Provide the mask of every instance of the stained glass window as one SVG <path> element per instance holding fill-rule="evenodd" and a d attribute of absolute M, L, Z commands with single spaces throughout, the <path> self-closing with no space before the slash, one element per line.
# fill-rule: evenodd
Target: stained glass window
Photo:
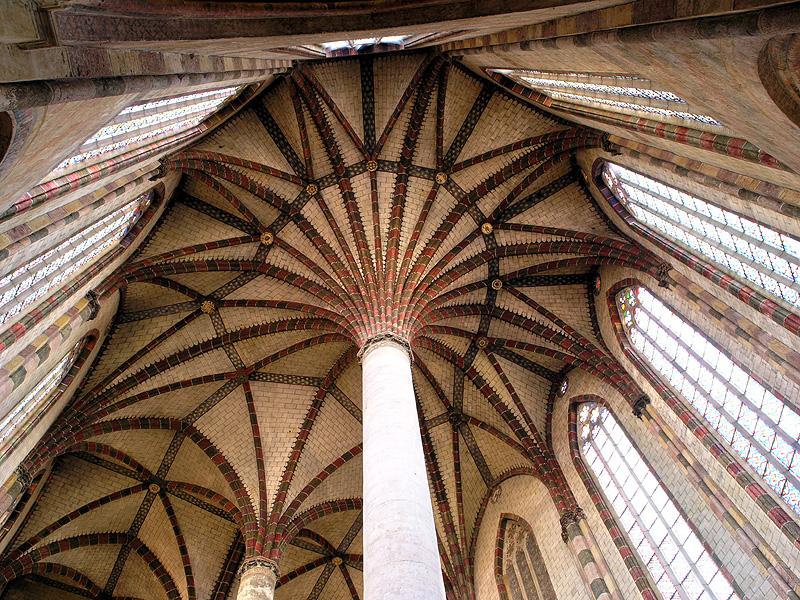
<path fill-rule="evenodd" d="M 363 47 L 380 44 L 384 44 L 402 46 L 405 39 L 410 36 L 405 35 L 400 35 L 396 36 L 391 36 L 364 38 L 351 40 L 341 40 L 328 42 L 324 42 L 320 45 L 327 51 L 335 51 L 345 49 L 350 49 L 356 51 Z"/>
<path fill-rule="evenodd" d="M 0 457 L 4 456 L 6 452 L 38 416 L 48 409 L 55 397 L 55 391 L 70 369 L 78 353 L 81 343 L 79 342 L 24 396 L 0 422 Z"/>
<path fill-rule="evenodd" d="M 180 133 L 198 125 L 225 102 L 239 91 L 240 87 L 233 86 L 212 90 L 138 103 L 124 109 L 108 124 L 83 143 L 76 154 L 63 161 L 46 179 L 51 179 L 53 175 L 99 157 L 113 156 L 123 150 L 146 142 L 150 142 Z"/>
<path fill-rule="evenodd" d="M 726 356 L 697 329 L 675 313 L 645 288 L 627 288 L 620 293 L 617 300 L 625 328 L 633 345 L 639 352 L 705 420 L 706 425 L 718 433 L 795 512 L 800 513 L 800 415 L 784 401 L 777 397 Z"/>
<path fill-rule="evenodd" d="M 626 113 L 646 112 L 658 117 L 694 122 L 719 128 L 722 124 L 710 116 L 685 111 L 687 101 L 671 91 L 650 89 L 648 80 L 630 75 L 599 73 L 559 72 L 532 70 L 492 69 L 492 71 L 510 77 L 523 85 L 537 90 L 552 98 L 578 104 L 589 105 L 596 104 L 608 109 Z"/>
<path fill-rule="evenodd" d="M 5 323 L 47 294 L 51 290 L 64 283 L 107 251 L 123 236 L 150 202 L 151 192 L 142 195 L 81 230 L 59 244 L 10 272 L 0 277 L 0 323 Z"/>
<path fill-rule="evenodd" d="M 617 516 L 617 521 L 625 531 L 664 599 L 694 600 L 699 599 L 725 600 L 738 597 L 694 531 L 692 526 L 683 516 L 665 489 L 607 408 L 595 403 L 585 403 L 579 407 L 578 417 L 580 442 L 585 459 Z"/>
<path fill-rule="evenodd" d="M 674 188 L 618 165 L 606 163 L 603 174 L 605 182 L 626 206 L 636 219 L 682 245 L 691 252 L 702 256 L 739 278 L 764 290 L 795 308 L 800 308 L 800 240 L 796 239 Z"/>

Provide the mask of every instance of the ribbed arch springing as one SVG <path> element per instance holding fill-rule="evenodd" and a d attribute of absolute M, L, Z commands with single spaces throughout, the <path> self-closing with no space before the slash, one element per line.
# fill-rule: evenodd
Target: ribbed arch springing
<path fill-rule="evenodd" d="M 51 290 L 68 282 L 87 268 L 93 262 L 113 247 L 114 243 L 122 238 L 148 205 L 152 196 L 150 191 L 132 200 L 100 219 L 88 225 L 65 240 L 10 272 L 0 276 L 0 324 L 5 324 L 46 295 Z"/>
<path fill-rule="evenodd" d="M 701 259 L 715 264 L 743 282 L 757 286 L 797 311 L 800 307 L 800 240 L 749 219 L 639 173 L 613 163 L 605 163 L 603 171 L 603 180 L 637 220 L 647 227 L 677 243 Z"/>
<path fill-rule="evenodd" d="M 800 414 L 783 399 L 778 397 L 732 360 L 700 331 L 674 312 L 645 288 L 638 287 L 624 289 L 616 298 L 626 332 L 636 350 L 703 418 L 708 426 L 719 434 L 730 446 L 795 512 L 800 513 Z"/>
<path fill-rule="evenodd" d="M 639 453 L 608 408 L 595 402 L 587 402 L 578 407 L 578 434 L 582 452 L 602 491 L 617 515 L 617 521 L 626 532 L 643 563 L 647 568 L 664 599 L 695 600 L 701 598 L 718 600 L 739 598 L 693 528 L 675 504 L 665 488 Z"/>

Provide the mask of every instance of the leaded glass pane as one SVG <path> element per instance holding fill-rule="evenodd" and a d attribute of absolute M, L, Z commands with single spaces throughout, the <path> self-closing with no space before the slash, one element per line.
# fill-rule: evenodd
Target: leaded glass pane
<path fill-rule="evenodd" d="M 617 301 L 628 336 L 636 349 L 685 399 L 738 455 L 795 511 L 800 513 L 800 500 L 796 494 L 800 484 L 800 414 L 724 355 L 699 331 L 695 329 L 644 288 L 627 288 L 620 293 Z M 678 360 L 679 356 L 689 357 L 684 363 Z"/>
<path fill-rule="evenodd" d="M 6 323 L 44 296 L 51 290 L 65 283 L 112 247 L 118 240 L 122 238 L 150 201 L 151 194 L 148 192 L 131 201 L 94 223 L 89 225 L 61 243 L 0 278 L 0 324 Z"/>
<path fill-rule="evenodd" d="M 607 162 L 603 174 L 604 180 L 638 220 L 749 283 L 761 288 L 795 308 L 800 308 L 800 241 L 787 235 L 718 207 L 621 166 Z"/>
<path fill-rule="evenodd" d="M 586 403 L 580 406 L 578 414 L 579 432 L 583 454 L 606 497 L 619 517 L 618 522 L 623 527 L 664 599 L 690 599 L 707 598 L 715 600 L 725 600 L 738 597 L 728 582 L 720 575 L 719 570 L 700 540 L 608 409 L 595 403 Z"/>
<path fill-rule="evenodd" d="M 77 153 L 62 162 L 46 179 L 52 178 L 53 174 L 97 158 L 111 156 L 129 147 L 174 135 L 192 128 L 197 125 L 218 109 L 222 104 L 239 91 L 240 87 L 232 86 L 225 88 L 139 103 L 126 108 L 110 123 L 102 128 L 82 144 Z"/>
<path fill-rule="evenodd" d="M 555 99 L 582 104 L 599 104 L 606 108 L 625 113 L 646 112 L 658 117 L 696 122 L 714 127 L 721 127 L 721 123 L 709 116 L 685 111 L 686 101 L 678 95 L 666 90 L 656 90 L 645 87 L 649 82 L 645 79 L 628 75 L 569 72 L 553 72 L 533 70 L 494 69 L 495 72 L 509 76 L 520 83 L 543 93 Z"/>
<path fill-rule="evenodd" d="M 22 429 L 35 418 L 40 409 L 43 410 L 48 401 L 69 370 L 80 346 L 79 342 L 52 368 L 13 408 L 0 422 L 0 449 L 6 450 L 13 442 L 16 436 L 22 433 Z"/>

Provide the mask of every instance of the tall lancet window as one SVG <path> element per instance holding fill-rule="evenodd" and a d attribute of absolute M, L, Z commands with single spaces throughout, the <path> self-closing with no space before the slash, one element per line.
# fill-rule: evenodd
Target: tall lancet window
<path fill-rule="evenodd" d="M 800 416 L 797 405 L 792 406 L 769 390 L 726 356 L 701 332 L 675 313 L 646 289 L 640 287 L 623 290 L 616 298 L 624 326 L 633 345 L 640 354 L 703 418 L 708 426 L 717 432 L 792 509 L 800 514 Z"/>
<path fill-rule="evenodd" d="M 0 324 L 6 323 L 42 298 L 50 291 L 68 282 L 114 246 L 117 241 L 121 239 L 151 201 L 152 192 L 147 192 L 105 216 L 88 225 L 67 239 L 15 269 L 0 276 Z"/>
<path fill-rule="evenodd" d="M 683 247 L 688 251 L 714 264 L 744 282 L 764 290 L 796 311 L 800 308 L 800 240 L 794 238 L 672 187 L 616 164 L 606 163 L 603 174 L 605 182 L 637 220 Z"/>
<path fill-rule="evenodd" d="M 70 171 L 79 166 L 118 154 L 123 151 L 143 144 L 174 137 L 193 128 L 211 114 L 220 108 L 222 104 L 238 92 L 240 87 L 232 86 L 223 88 L 137 103 L 124 109 L 109 123 L 81 145 L 76 154 L 63 161 L 46 179 L 50 179 Z"/>
<path fill-rule="evenodd" d="M 0 421 L 0 464 L 9 454 L 9 450 L 23 437 L 26 432 L 51 405 L 56 399 L 58 387 L 71 368 L 79 352 L 82 342 L 78 342 Z"/>
<path fill-rule="evenodd" d="M 507 519 L 503 525 L 504 530 L 503 545 L 503 581 L 507 589 L 508 600 L 556 600 L 557 597 L 535 536 L 527 522 L 515 519 Z"/>
<path fill-rule="evenodd" d="M 686 100 L 671 91 L 652 89 L 649 80 L 637 76 L 624 74 L 513 69 L 492 69 L 491 71 L 509 77 L 520 84 L 533 89 L 553 99 L 574 106 L 575 108 L 586 107 L 635 116 L 646 114 L 649 118 L 659 121 L 670 121 L 713 129 L 721 127 L 721 123 L 709 116 L 688 111 Z"/>
<path fill-rule="evenodd" d="M 606 407 L 592 402 L 581 405 L 578 412 L 579 437 L 584 457 L 608 500 L 617 514 L 618 521 L 625 531 L 656 584 L 664 599 L 694 600 L 698 599 L 723 600 L 738 597 L 688 522 L 610 412 Z"/>

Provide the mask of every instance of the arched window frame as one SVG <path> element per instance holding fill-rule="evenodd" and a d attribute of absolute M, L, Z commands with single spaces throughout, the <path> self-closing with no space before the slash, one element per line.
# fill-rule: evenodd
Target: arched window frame
<path fill-rule="evenodd" d="M 605 494 L 595 475 L 586 462 L 581 445 L 578 412 L 583 405 L 590 403 L 601 407 L 608 411 L 613 419 L 635 449 L 661 488 L 702 546 L 705 552 L 735 594 L 744 597 L 726 567 L 720 562 L 718 557 L 709 547 L 667 485 L 663 482 L 645 454 L 638 449 L 635 442 L 610 405 L 601 397 L 589 394 L 571 398 L 568 412 L 569 444 L 573 462 L 581 478 L 621 556 L 642 597 L 648 600 L 656 600 L 662 596 L 655 586 L 649 569 L 645 567 L 639 554 L 622 525 L 618 521 L 618 515 L 609 505 Z"/>
<path fill-rule="evenodd" d="M 548 98 L 561 109 L 592 117 L 605 115 L 611 118 L 646 118 L 656 122 L 696 128 L 711 131 L 722 131 L 723 125 L 713 117 L 688 110 L 688 102 L 673 91 L 654 89 L 650 80 L 635 74 L 577 71 L 558 71 L 515 68 L 493 68 L 486 71 L 491 75 L 499 75 Z"/>
<path fill-rule="evenodd" d="M 32 386 L 12 410 L 22 404 L 22 410 L 26 409 L 25 404 L 31 403 L 19 423 L 10 427 L 8 433 L 0 431 L 4 439 L 0 439 L 0 464 L 9 457 L 30 432 L 34 429 L 60 399 L 66 391 L 83 372 L 88 360 L 96 345 L 98 338 L 98 330 L 92 330 L 68 350 L 50 371 Z M 55 371 L 62 371 L 59 380 L 43 396 L 38 398 L 34 397 L 37 386 Z M 67 361 L 67 365 L 61 366 L 62 361 Z M 8 414 L 3 419 L 8 419 Z"/>
<path fill-rule="evenodd" d="M 718 436 L 721 442 L 731 449 L 733 454 L 743 466 L 752 471 L 759 480 L 764 481 L 764 477 L 753 471 L 753 468 L 740 452 L 736 451 L 728 440 L 723 438 L 722 434 L 698 412 L 692 403 L 684 397 L 682 393 L 673 387 L 641 353 L 634 345 L 630 339 L 628 329 L 623 326 L 624 334 L 632 352 L 635 353 L 640 363 L 646 364 L 651 373 L 664 385 L 670 388 L 673 393 L 681 399 L 695 414 L 708 429 Z M 732 357 L 711 337 L 700 332 L 706 343 L 713 347 L 717 352 L 745 374 L 749 378 L 770 394 L 779 402 L 783 404 L 785 411 L 790 411 L 786 418 L 789 419 L 794 412 L 794 419 L 800 423 L 800 412 L 797 405 L 776 391 L 755 373 Z M 740 437 L 751 443 L 750 436 L 746 431 L 742 433 L 738 427 L 739 415 L 726 415 L 724 403 L 713 398 L 709 398 L 708 404 L 724 416 L 729 416 L 728 421 L 732 421 L 733 433 L 739 432 Z M 772 423 L 774 419 L 752 403 L 745 395 L 737 390 L 736 394 L 739 402 L 747 408 L 756 418 L 761 420 L 766 424 Z M 680 314 L 667 302 L 645 286 L 630 286 L 619 291 L 616 296 L 617 310 L 620 320 L 624 322 L 624 317 L 620 312 L 618 299 L 620 294 L 629 289 L 638 287 L 644 289 L 680 319 Z M 764 458 L 765 463 L 780 463 L 777 458 L 772 458 L 768 449 Z M 776 423 L 772 428 L 779 437 L 786 433 Z M 793 456 L 794 464 L 800 464 L 800 452 L 796 448 Z M 757 441 L 754 450 L 763 456 L 762 448 Z M 780 494 L 773 488 L 764 482 L 775 493 L 776 499 L 781 498 Z M 794 478 L 788 473 L 783 475 L 790 480 Z M 795 440 L 787 443 L 790 445 L 799 443 Z M 800 503 L 795 510 L 800 515 Z M 783 467 L 782 470 L 789 471 L 789 467 Z M 795 489 L 800 490 L 800 486 L 795 485 Z M 692 348 L 687 350 L 691 354 Z M 702 357 L 697 359 L 702 362 Z M 792 464 L 792 458 L 788 461 Z M 737 389 L 731 384 L 734 390 Z M 692 328 L 697 332 L 697 328 Z M 775 467 L 777 471 L 780 467 Z"/>
<path fill-rule="evenodd" d="M 752 287 L 746 282 L 730 274 L 702 256 L 693 253 L 640 221 L 629 211 L 620 198 L 607 186 L 603 177 L 603 172 L 606 164 L 617 164 L 602 158 L 595 161 L 592 170 L 592 178 L 597 188 L 620 218 L 633 230 L 688 267 L 760 313 L 771 319 L 794 334 L 800 336 L 800 315 L 790 309 L 786 303 L 764 291 Z M 742 214 L 742 218 L 752 219 Z"/>
<path fill-rule="evenodd" d="M 6 328 L 32 311 L 40 304 L 47 301 L 54 291 L 69 285 L 87 271 L 96 272 L 93 267 L 117 247 L 137 223 L 154 199 L 154 193 L 152 189 L 128 200 L 56 244 L 39 253 L 3 276 L 9 280 L 0 288 L 4 293 L 0 297 L 0 326 Z M 62 264 L 57 264 L 58 259 L 69 256 L 70 251 L 78 252 Z M 73 273 L 75 266 L 85 260 L 87 264 Z M 52 272 L 47 272 L 53 264 L 57 265 Z"/>
<path fill-rule="evenodd" d="M 782 500 L 758 477 L 752 471 L 728 445 L 720 440 L 714 432 L 706 426 L 705 422 L 683 398 L 673 390 L 649 364 L 643 360 L 628 338 L 617 303 L 617 295 L 626 288 L 638 286 L 645 287 L 652 293 L 652 289 L 636 278 L 625 278 L 610 286 L 607 293 L 606 300 L 610 319 L 618 342 L 625 355 L 636 367 L 676 416 L 701 443 L 721 466 L 754 501 L 756 506 L 768 517 L 795 546 L 800 546 L 800 523 Z M 776 392 L 755 374 L 749 374 L 774 393 Z"/>
<path fill-rule="evenodd" d="M 212 89 L 188 92 L 181 94 L 136 101 L 125 107 L 80 145 L 73 154 L 54 167 L 44 180 L 49 180 L 64 176 L 76 170 L 90 167 L 96 163 L 112 159 L 121 154 L 154 144 L 160 145 L 193 136 L 202 122 L 221 110 L 241 93 L 243 85 L 223 85 Z"/>
<path fill-rule="evenodd" d="M 38 304 L 35 310 L 30 311 L 20 319 L 14 322 L 12 326 L 0 332 L 0 347 L 8 349 L 21 340 L 25 335 L 58 309 L 62 309 L 66 303 L 73 299 L 76 292 L 85 286 L 103 269 L 109 266 L 127 248 L 133 243 L 162 208 L 166 190 L 163 183 L 159 183 L 151 189 L 152 199 L 144 212 L 118 243 L 118 247 L 109 252 L 93 263 L 88 270 L 80 274 L 73 280 L 55 290 Z M 15 380 L 15 388 L 23 384 L 28 373 L 23 373 L 22 377 Z M 80 318 L 84 320 L 91 320 L 91 314 L 87 311 L 83 311 Z M 59 333 L 50 334 L 56 338 L 56 347 L 61 339 Z"/>
<path fill-rule="evenodd" d="M 501 513 L 499 521 L 495 546 L 495 578 L 501 600 L 513 600 L 506 584 L 505 569 L 505 551 L 509 525 L 515 524 L 524 530 L 532 538 L 538 552 L 538 543 L 531 527 L 527 521 L 512 513 Z M 536 582 L 542 592 L 541 600 L 556 600 L 556 595 L 550 577 L 541 555 L 541 565 L 544 571 L 544 577 L 540 577 L 539 573 L 531 574 L 536 578 Z"/>
<path fill-rule="evenodd" d="M 244 106 L 260 89 L 260 84 L 244 84 L 241 89 L 202 121 L 179 136 L 170 136 L 127 148 L 108 156 L 104 156 L 88 164 L 83 163 L 62 173 L 53 170 L 36 185 L 20 196 L 5 212 L 11 214 L 21 213 L 44 202 L 48 202 L 88 184 L 104 178 L 122 169 L 141 162 L 156 155 L 173 151 L 185 143 L 197 139 L 226 120 Z M 226 87 L 222 81 L 217 87 Z M 160 100 L 156 98 L 149 101 Z"/>

